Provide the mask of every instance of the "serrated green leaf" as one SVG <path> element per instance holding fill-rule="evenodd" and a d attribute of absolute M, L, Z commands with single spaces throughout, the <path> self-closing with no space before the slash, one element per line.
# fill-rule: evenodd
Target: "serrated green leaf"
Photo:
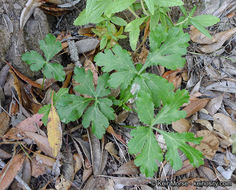
<path fill-rule="evenodd" d="M 106 96 L 110 94 L 110 90 L 107 89 L 108 85 L 109 74 L 104 74 L 98 78 L 97 85 L 95 93 L 95 97 L 102 97 Z"/>
<path fill-rule="evenodd" d="M 125 31 L 125 32 L 129 32 L 129 37 L 131 49 L 134 51 L 136 48 L 136 47 L 138 40 L 140 32 L 140 25 L 145 21 L 146 17 L 142 17 L 144 18 L 138 18 L 132 21 L 127 25 L 126 24 Z"/>
<path fill-rule="evenodd" d="M 113 110 L 111 106 L 112 106 L 113 102 L 109 99 L 108 98 L 105 98 L 97 100 L 99 101 L 99 104 L 98 104 L 101 111 L 109 120 L 114 120 L 115 118 L 114 110 Z"/>
<path fill-rule="evenodd" d="M 86 25 L 87 24 L 91 23 L 96 24 L 101 22 L 106 19 L 101 16 L 103 12 L 103 8 L 105 7 L 100 7 L 102 8 L 96 11 L 98 12 L 87 13 L 86 10 L 83 10 L 78 17 L 74 20 L 73 25 L 78 26 Z"/>
<path fill-rule="evenodd" d="M 103 3 L 106 5 L 104 12 L 104 15 L 108 17 L 112 17 L 110 16 L 115 13 L 120 12 L 126 9 L 136 1 L 137 0 L 99 0 L 104 2 Z"/>
<path fill-rule="evenodd" d="M 192 16 L 191 21 L 199 23 L 204 27 L 208 27 L 213 25 L 219 22 L 220 20 L 218 17 L 210 15 L 201 15 L 197 16 L 193 17 Z"/>
<path fill-rule="evenodd" d="M 107 118 L 100 110 L 98 106 L 98 104 L 94 104 L 88 108 L 84 114 L 83 117 L 82 123 L 85 128 L 88 128 L 90 125 L 91 122 L 92 130 L 93 134 L 98 138 L 101 139 L 105 133 L 106 129 L 109 125 L 109 123 Z"/>
<path fill-rule="evenodd" d="M 204 28 L 199 22 L 195 21 L 194 22 L 191 18 L 190 20 L 191 24 L 195 27 L 202 33 L 207 37 L 210 38 L 212 38 L 207 29 Z"/>
<path fill-rule="evenodd" d="M 42 121 L 45 126 L 47 125 L 49 112 L 50 112 L 51 104 L 46 104 L 48 105 L 45 105 L 39 109 L 38 113 L 43 114 Z"/>
<path fill-rule="evenodd" d="M 163 108 L 159 112 L 156 117 L 153 123 L 154 124 L 158 124 L 162 123 L 166 124 L 170 124 L 173 122 L 185 117 L 186 116 L 186 112 L 184 111 L 179 111 L 180 106 L 184 105 L 183 104 L 188 102 L 189 96 L 187 91 L 185 90 L 177 90 L 176 93 L 171 93 L 167 94 L 165 99 L 163 99 L 163 104 L 164 104 Z"/>
<path fill-rule="evenodd" d="M 166 41 L 161 45 L 159 49 L 154 50 L 153 48 L 152 52 L 150 53 L 149 53 L 148 57 L 144 66 L 144 68 L 146 68 L 152 65 L 161 65 L 169 69 L 175 70 L 176 69 L 184 66 L 185 62 L 185 60 L 182 56 L 186 54 L 188 45 L 188 41 L 190 40 L 189 34 L 185 33 L 179 28 L 173 27 L 168 32 L 168 36 L 166 37 Z M 150 43 L 155 45 L 152 46 L 154 47 L 152 48 L 157 47 L 157 43 L 153 42 Z"/>
<path fill-rule="evenodd" d="M 126 26 L 127 24 L 127 23 L 123 18 L 115 16 L 114 16 L 112 17 L 111 18 L 111 22 L 112 22 L 117 25 L 122 26 Z"/>
<path fill-rule="evenodd" d="M 33 71 L 38 71 L 43 68 L 44 64 L 45 64 L 45 60 L 44 59 L 40 54 L 35 51 L 32 50 L 32 51 L 24 53 L 22 56 L 22 60 L 28 64 L 30 65 L 30 69 Z"/>
<path fill-rule="evenodd" d="M 161 7 L 168 7 L 179 6 L 184 5 L 184 4 L 182 0 L 157 0 L 156 3 L 158 5 Z"/>
<path fill-rule="evenodd" d="M 155 9 L 155 4 L 153 0 L 144 0 L 148 8 L 148 9 L 153 16 Z"/>
<path fill-rule="evenodd" d="M 56 103 L 56 108 L 60 118 L 62 122 L 67 123 L 74 121 L 80 118 L 82 115 L 85 109 L 91 101 L 91 99 L 80 97 L 82 96 L 77 96 L 69 94 L 65 94 L 67 95 L 63 95 L 60 99 L 61 100 Z"/>
<path fill-rule="evenodd" d="M 158 169 L 157 165 L 157 161 L 161 162 L 163 159 L 163 157 L 161 149 L 156 140 L 156 138 L 153 133 L 152 129 L 144 127 L 136 127 L 138 128 L 132 130 L 130 135 L 134 137 L 129 141 L 128 145 L 130 154 L 138 154 L 136 157 L 135 161 L 135 165 L 140 166 L 140 171 L 148 177 L 152 177 L 157 170 Z"/>
<path fill-rule="evenodd" d="M 121 85 L 125 88 L 129 85 L 137 72 L 132 62 L 132 60 L 130 56 L 127 51 L 123 49 L 120 46 L 116 45 L 111 49 L 113 50 L 105 50 L 104 53 L 98 53 L 94 59 L 97 65 L 103 67 L 102 70 L 105 72 L 118 71 L 112 74 L 111 74 L 110 78 L 108 82 L 109 84 L 112 88 L 116 88 Z"/>
<path fill-rule="evenodd" d="M 163 25 L 160 24 L 155 27 L 152 27 L 150 31 L 149 39 L 150 41 L 150 50 L 153 51 L 157 50 L 163 42 L 167 39 L 168 33 L 165 32 L 165 29 Z"/>
<path fill-rule="evenodd" d="M 48 104 L 46 105 L 41 108 L 39 108 L 41 109 L 37 112 L 45 115 L 43 116 L 42 120 L 43 122 L 46 127 L 48 120 L 48 115 L 50 111 L 51 105 L 52 104 Z M 68 94 L 68 89 L 66 88 L 60 88 L 58 92 L 55 94 L 54 94 L 53 98 L 53 102 L 54 106 L 59 100 L 60 102 L 60 98 L 64 95 Z"/>
<path fill-rule="evenodd" d="M 102 36 L 100 43 L 100 50 L 104 49 L 106 47 L 108 40 L 106 35 Z"/>
<path fill-rule="evenodd" d="M 151 125 L 152 121 L 154 117 L 154 105 L 151 98 L 150 94 L 145 91 L 142 91 L 142 90 L 138 92 L 138 96 L 136 102 L 137 111 L 140 121 L 148 125 Z"/>
<path fill-rule="evenodd" d="M 95 90 L 93 80 L 93 75 L 91 71 L 90 70 L 86 71 L 82 68 L 76 67 L 74 70 L 74 80 L 80 84 L 74 87 L 74 89 L 78 92 L 82 94 L 85 94 L 90 96 L 95 97 Z"/>
<path fill-rule="evenodd" d="M 45 38 L 43 39 L 45 40 L 41 40 L 39 41 L 40 47 L 40 49 L 43 51 L 47 62 L 51 60 L 54 56 L 62 50 L 62 46 L 60 42 L 56 40 L 56 37 L 55 36 L 51 34 L 47 34 Z"/>
<path fill-rule="evenodd" d="M 156 107 L 159 107 L 161 103 L 161 100 L 164 104 L 165 102 L 165 100 L 168 94 L 172 93 L 172 92 L 174 89 L 174 87 L 172 83 L 170 83 L 165 79 L 159 76 L 153 74 L 147 73 L 145 73 L 141 75 L 141 78 L 136 78 L 136 82 L 141 86 L 141 90 L 148 92 L 151 95 L 152 99 L 153 102 Z"/>
<path fill-rule="evenodd" d="M 55 63 L 48 63 L 44 66 L 43 70 L 44 71 L 42 71 L 46 78 L 50 79 L 53 78 L 56 80 L 60 81 L 64 81 L 65 77 L 65 72 L 63 66 L 59 64 Z"/>
<path fill-rule="evenodd" d="M 178 170 L 182 168 L 182 161 L 179 155 L 178 150 L 178 149 L 182 151 L 186 156 L 194 167 L 198 167 L 203 164 L 204 164 L 203 157 L 202 153 L 194 148 L 187 144 L 187 142 L 191 142 L 197 144 L 199 144 L 202 138 L 200 137 L 196 138 L 193 133 L 185 132 L 187 133 L 171 133 L 159 130 L 159 131 L 163 136 L 165 140 L 167 147 L 167 152 L 165 156 L 165 157 L 170 163 L 173 168 L 173 169 Z"/>

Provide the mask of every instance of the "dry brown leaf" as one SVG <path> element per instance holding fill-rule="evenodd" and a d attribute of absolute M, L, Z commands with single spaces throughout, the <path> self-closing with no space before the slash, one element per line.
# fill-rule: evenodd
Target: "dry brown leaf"
<path fill-rule="evenodd" d="M 82 167 L 82 160 L 80 156 L 79 157 L 79 153 L 78 155 L 77 153 L 73 155 L 74 163 L 75 163 L 74 166 L 74 176 Z"/>
<path fill-rule="evenodd" d="M 92 166 L 91 168 L 85 169 L 84 168 L 83 173 L 82 182 L 84 182 L 92 175 L 93 171 Z"/>
<path fill-rule="evenodd" d="M 49 156 L 53 156 L 52 153 L 52 149 L 49 144 L 48 139 L 47 137 L 40 135 L 39 135 L 35 133 L 26 131 L 27 132 L 24 132 L 25 135 L 33 140 L 34 140 L 34 141 L 37 145 L 39 149 L 45 153 L 45 154 Z"/>
<path fill-rule="evenodd" d="M 122 139 L 121 135 L 116 134 L 116 133 L 112 127 L 113 126 L 107 126 L 109 127 L 105 130 L 110 134 L 113 135 L 116 139 L 120 141 L 121 143 L 126 144 L 126 142 Z"/>
<path fill-rule="evenodd" d="M 1 149 L 0 150 L 0 159 L 4 159 L 2 160 L 8 159 L 12 157 L 11 154 L 10 154 L 5 151 Z"/>
<path fill-rule="evenodd" d="M 183 160 L 183 164 L 182 168 L 174 173 L 174 176 L 178 176 L 189 173 L 190 172 L 194 170 L 196 168 L 191 165 L 193 164 L 190 164 L 189 160 L 185 160 L 184 162 Z"/>
<path fill-rule="evenodd" d="M 59 183 L 55 183 L 57 184 L 55 186 L 56 190 L 68 190 L 71 186 L 71 182 L 70 182 L 67 180 L 62 176 L 61 175 Z"/>
<path fill-rule="evenodd" d="M 214 128 L 219 131 L 226 135 L 227 136 L 229 136 L 236 133 L 236 123 L 229 117 L 221 113 L 218 113 L 213 116 L 214 120 Z M 227 133 L 224 133 L 225 132 Z"/>
<path fill-rule="evenodd" d="M 48 141 L 52 150 L 53 156 L 56 157 L 60 151 L 62 144 L 62 132 L 60 119 L 58 115 L 54 106 L 53 105 L 53 93 L 52 95 L 51 104 L 51 108 L 48 116 L 47 131 L 48 137 Z"/>
<path fill-rule="evenodd" d="M 200 47 L 200 50 L 205 53 L 211 53 L 221 48 L 222 46 L 225 42 L 226 41 L 231 38 L 231 37 L 235 32 L 236 34 L 236 28 L 233 28 L 227 31 L 218 33 L 213 36 L 213 39 L 215 39 L 215 42 L 211 44 L 207 45 L 202 45 L 204 46 Z"/>
<path fill-rule="evenodd" d="M 89 70 L 92 72 L 93 76 L 93 81 L 96 87 L 98 78 L 98 73 L 96 68 L 92 62 L 92 56 L 90 59 L 86 59 L 84 63 L 84 66 L 86 71 Z"/>
<path fill-rule="evenodd" d="M 214 156 L 219 147 L 219 141 L 217 137 L 211 132 L 207 130 L 200 130 L 202 131 L 198 131 L 196 134 L 197 137 L 204 137 L 199 145 L 194 145 L 194 147 L 198 150 L 202 152 L 205 157 L 211 160 Z"/>
<path fill-rule="evenodd" d="M 25 159 L 25 156 L 22 154 L 17 154 L 8 162 L 3 169 L 0 174 L 0 186 L 2 190 L 3 190 L 7 189 L 12 182 L 15 177 L 19 171 L 22 167 L 23 163 Z"/>
<path fill-rule="evenodd" d="M 51 167 L 49 167 L 46 165 L 37 161 L 36 160 L 34 157 L 32 160 L 31 158 L 32 172 L 32 176 L 36 178 L 40 176 L 41 175 L 42 175 L 46 174 L 46 170 L 50 168 Z"/>
<path fill-rule="evenodd" d="M 187 115 L 186 117 L 189 117 L 195 113 L 199 111 L 206 106 L 209 101 L 209 99 L 207 98 L 201 99 L 197 98 L 194 100 L 190 100 L 190 103 L 182 110 L 186 111 Z"/>
<path fill-rule="evenodd" d="M 181 119 L 175 122 L 172 122 L 172 128 L 176 131 L 180 133 L 184 132 L 188 132 L 191 127 L 190 122 L 188 120 L 184 119 Z"/>
<path fill-rule="evenodd" d="M 218 111 L 221 106 L 223 99 L 223 94 L 221 95 L 216 97 L 210 100 L 205 109 L 212 115 L 213 115 Z"/>
<path fill-rule="evenodd" d="M 195 121 L 197 123 L 205 127 L 210 131 L 213 131 L 213 128 L 211 124 L 208 120 L 199 119 Z"/>
<path fill-rule="evenodd" d="M 200 176 L 205 178 L 209 180 L 209 181 L 213 181 L 217 180 L 217 176 L 216 176 L 214 171 L 208 167 L 202 166 L 201 166 L 197 169 L 198 171 Z"/>
<path fill-rule="evenodd" d="M 112 174 L 116 174 L 131 175 L 136 175 L 140 173 L 138 167 L 135 165 L 133 160 L 132 160 L 130 161 L 129 161 L 120 166 L 117 171 L 116 171 Z"/>
<path fill-rule="evenodd" d="M 25 134 L 20 130 L 16 128 L 11 128 L 3 137 L 4 139 L 13 140 L 21 140 L 25 138 Z"/>
<path fill-rule="evenodd" d="M 111 156 L 115 157 L 119 162 L 120 158 L 117 156 L 118 152 L 115 148 L 115 145 L 111 142 L 107 143 L 105 146 L 105 150 L 107 150 L 111 155 Z"/>
<path fill-rule="evenodd" d="M 171 83 L 173 83 L 173 84 L 175 88 L 175 90 L 179 88 L 181 85 L 182 79 L 182 75 L 181 77 L 182 70 L 178 69 L 174 71 L 168 71 L 163 74 L 162 77 L 166 79 Z"/>
<path fill-rule="evenodd" d="M 41 120 L 43 116 L 43 114 L 36 114 L 24 120 L 18 124 L 16 125 L 16 129 L 17 128 L 23 131 L 24 133 L 24 131 L 33 132 L 37 132 L 42 125 L 43 124 Z"/>
<path fill-rule="evenodd" d="M 9 124 L 10 118 L 7 113 L 3 112 L 1 112 L 0 115 L 0 137 L 2 137 L 6 132 L 9 128 Z"/>
<path fill-rule="evenodd" d="M 14 80 L 13 85 L 14 83 L 14 87 L 17 93 L 19 100 L 20 104 L 23 104 L 22 99 L 21 88 L 23 84 L 19 81 L 16 75 L 12 70 L 11 68 L 9 71 L 13 77 Z"/>

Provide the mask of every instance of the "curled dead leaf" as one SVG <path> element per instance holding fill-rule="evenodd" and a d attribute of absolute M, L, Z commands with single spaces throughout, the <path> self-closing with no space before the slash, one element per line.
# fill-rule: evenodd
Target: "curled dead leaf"
<path fill-rule="evenodd" d="M 1 120 L 0 125 L 0 137 L 2 137 L 6 132 L 10 126 L 9 125 L 10 118 L 7 113 L 3 112 L 1 113 L 0 114 L 0 122 Z"/>

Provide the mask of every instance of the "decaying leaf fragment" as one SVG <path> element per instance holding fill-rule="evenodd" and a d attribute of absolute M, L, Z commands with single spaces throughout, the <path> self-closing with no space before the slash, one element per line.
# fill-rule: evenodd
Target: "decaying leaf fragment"
<path fill-rule="evenodd" d="M 52 149 L 53 155 L 54 157 L 58 157 L 57 156 L 61 148 L 62 142 L 62 132 L 60 119 L 54 106 L 53 105 L 53 93 L 52 95 L 51 104 L 51 108 L 48 117 L 47 131 L 49 144 Z"/>
<path fill-rule="evenodd" d="M 10 185 L 17 174 L 22 167 L 23 163 L 25 159 L 25 156 L 22 154 L 18 154 L 14 156 L 3 169 L 0 174 L 0 188 L 1 190 L 8 189 L 6 188 Z"/>
<path fill-rule="evenodd" d="M 203 137 L 203 138 L 200 144 L 195 146 L 194 147 L 198 150 L 202 152 L 205 157 L 211 160 L 215 154 L 219 147 L 219 141 L 217 137 L 211 132 L 208 130 L 201 130 L 196 133 L 197 137 Z"/>

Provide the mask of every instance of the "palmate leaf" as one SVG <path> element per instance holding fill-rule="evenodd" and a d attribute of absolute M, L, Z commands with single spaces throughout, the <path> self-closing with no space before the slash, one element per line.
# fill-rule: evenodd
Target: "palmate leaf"
<path fill-rule="evenodd" d="M 136 127 L 138 128 L 132 130 L 130 135 L 134 137 L 129 141 L 128 145 L 130 154 L 137 154 L 135 161 L 135 165 L 140 166 L 140 169 L 143 174 L 147 177 L 152 177 L 157 170 L 158 169 L 157 165 L 157 161 L 161 162 L 163 159 L 163 157 L 161 149 L 157 142 L 155 137 L 151 128 L 143 127 Z"/>
<path fill-rule="evenodd" d="M 117 45 L 112 48 L 112 50 L 105 50 L 104 53 L 98 53 L 94 59 L 97 65 L 103 67 L 102 70 L 105 72 L 118 71 L 110 75 L 110 79 L 108 81 L 109 85 L 113 88 L 117 88 L 117 87 L 121 86 L 125 88 L 130 85 L 131 82 L 135 76 L 137 72 L 133 64 L 131 57 L 126 50 L 122 49 L 119 45 Z"/>
<path fill-rule="evenodd" d="M 44 59 L 40 54 L 35 51 L 31 50 L 33 51 L 27 52 L 26 53 L 22 55 L 22 60 L 28 64 L 30 65 L 30 69 L 33 71 L 38 71 L 43 68 L 44 64 L 45 64 L 45 60 Z"/>
<path fill-rule="evenodd" d="M 87 72 L 82 68 L 76 67 L 75 69 L 75 73 L 74 77 L 75 81 L 79 83 L 74 89 L 78 92 L 84 95 L 88 95 L 92 97 L 86 100 L 89 100 L 93 104 L 88 107 L 83 116 L 83 118 L 82 123 L 85 128 L 88 128 L 91 123 L 92 131 L 97 138 L 101 139 L 105 132 L 107 127 L 109 126 L 109 120 L 113 120 L 115 118 L 114 111 L 111 106 L 112 106 L 113 102 L 109 99 L 105 97 L 110 94 L 110 90 L 108 88 L 108 84 L 107 82 L 109 78 L 108 74 L 105 74 L 99 77 L 97 83 L 96 90 L 93 81 L 93 76 L 91 71 L 89 69 Z M 84 110 L 85 109 L 82 109 L 82 113 L 79 115 L 81 116 Z M 87 103 L 86 108 L 88 105 Z"/>
<path fill-rule="evenodd" d="M 87 107 L 91 101 L 91 99 L 87 98 L 83 98 L 83 97 L 70 94 L 65 94 L 67 95 L 63 95 L 60 99 L 60 101 L 57 101 L 56 106 L 57 111 L 59 115 L 61 121 L 65 123 L 69 123 L 69 122 L 78 120 L 82 115 L 84 111 Z"/>
<path fill-rule="evenodd" d="M 42 71 L 45 77 L 49 79 L 53 78 L 58 81 L 63 81 L 65 78 L 65 73 L 63 69 L 63 66 L 57 63 L 51 63 L 49 62 L 57 53 L 61 51 L 62 47 L 60 42 L 56 40 L 56 37 L 51 34 L 48 34 L 44 39 L 39 42 L 40 46 L 40 48 L 44 53 L 44 57 L 35 51 L 26 52 L 26 53 L 22 55 L 22 60 L 28 64 L 29 64 L 32 71 L 38 71 L 42 69 Z M 46 60 L 44 58 L 45 56 Z"/>
<path fill-rule="evenodd" d="M 54 35 L 50 34 L 49 34 L 43 39 L 45 40 L 41 40 L 39 41 L 40 47 L 40 49 L 43 51 L 47 62 L 51 60 L 54 56 L 62 50 L 62 46 L 60 42 L 56 40 L 56 37 Z"/>
<path fill-rule="evenodd" d="M 179 155 L 178 150 L 178 149 L 182 151 L 186 156 L 194 167 L 198 167 L 204 163 L 203 160 L 203 156 L 201 152 L 195 149 L 186 143 L 191 142 L 195 144 L 199 144 L 202 139 L 202 137 L 195 138 L 193 133 L 185 132 L 187 133 L 171 133 L 163 131 L 158 131 L 162 134 L 165 140 L 167 147 L 167 152 L 165 156 L 165 157 L 170 163 L 173 168 L 173 169 L 178 170 L 182 168 L 182 161 Z"/>
<path fill-rule="evenodd" d="M 42 71 L 46 78 L 50 79 L 53 78 L 58 81 L 64 81 L 65 77 L 65 74 L 63 66 L 57 63 L 47 63 L 46 65 L 45 63 L 45 67 L 44 65 L 43 71 Z"/>
<path fill-rule="evenodd" d="M 152 45 L 151 49 L 151 53 L 149 53 L 148 57 L 144 66 L 146 68 L 152 65 L 161 65 L 169 69 L 175 70 L 176 69 L 184 66 L 185 62 L 185 60 L 182 56 L 186 54 L 188 45 L 188 41 L 190 40 L 189 34 L 185 33 L 179 28 L 174 27 L 170 29 L 169 30 L 166 39 L 163 44 L 158 47 L 159 44 L 162 39 L 157 36 L 157 34 L 151 34 L 154 32 L 160 33 L 160 31 L 165 32 L 161 26 L 156 28 L 157 31 L 153 30 L 152 30 L 150 35 L 152 36 L 150 44 Z M 154 41 L 157 39 L 158 43 Z"/>

